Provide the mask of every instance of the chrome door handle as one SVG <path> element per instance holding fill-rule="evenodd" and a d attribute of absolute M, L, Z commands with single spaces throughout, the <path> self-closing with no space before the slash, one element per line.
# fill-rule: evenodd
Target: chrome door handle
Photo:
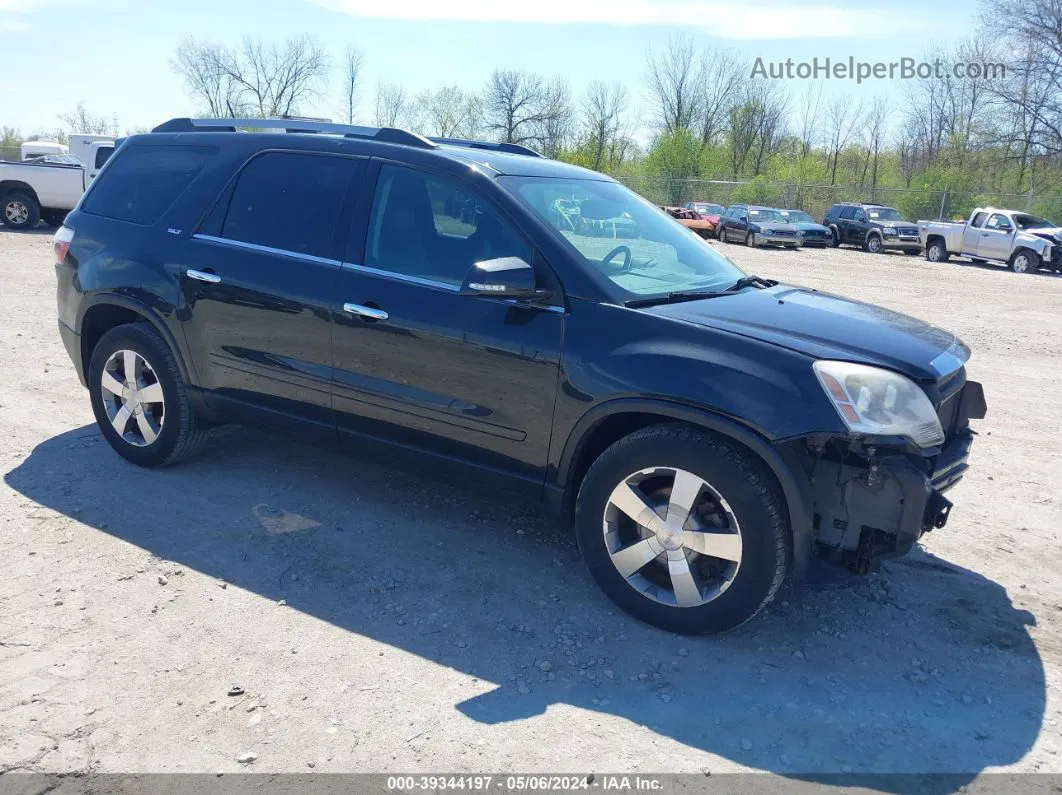
<path fill-rule="evenodd" d="M 346 303 L 342 306 L 345 312 L 369 319 L 374 320 L 387 320 L 389 316 L 387 312 L 381 309 L 350 303 Z"/>
<path fill-rule="evenodd" d="M 215 274 L 192 269 L 188 269 L 186 273 L 189 278 L 212 284 L 216 284 L 222 282 L 221 277 Z"/>

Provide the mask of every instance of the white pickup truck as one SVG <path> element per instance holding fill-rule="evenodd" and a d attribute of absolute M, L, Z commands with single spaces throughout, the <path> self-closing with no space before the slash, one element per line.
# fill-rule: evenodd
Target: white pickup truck
<path fill-rule="evenodd" d="M 919 232 L 928 260 L 935 262 L 946 262 L 953 254 L 976 262 L 992 262 L 1002 264 L 1019 273 L 1034 272 L 1042 268 L 1062 272 L 1062 228 L 1044 219 L 1020 211 L 983 207 L 974 210 L 967 222 L 918 221 Z"/>
<path fill-rule="evenodd" d="M 86 189 L 115 149 L 114 141 L 99 141 L 87 148 L 83 156 L 89 161 L 55 162 L 58 158 L 44 157 L 24 163 L 0 162 L 0 220 L 7 228 L 20 230 L 35 228 L 40 220 L 53 227 L 60 226 L 66 214 L 75 206 Z M 70 156 L 62 156 L 65 161 Z"/>

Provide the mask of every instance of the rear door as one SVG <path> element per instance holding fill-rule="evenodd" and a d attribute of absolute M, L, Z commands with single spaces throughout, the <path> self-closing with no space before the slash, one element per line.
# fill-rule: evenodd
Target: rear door
<path fill-rule="evenodd" d="M 978 212 L 963 229 L 960 252 L 975 255 L 977 254 L 980 242 L 980 238 L 983 231 L 982 227 L 987 219 L 988 214 L 984 212 Z"/>
<path fill-rule="evenodd" d="M 202 385 L 210 390 L 208 402 L 255 411 L 266 421 L 307 420 L 334 434 L 331 406 L 331 310 L 342 240 L 353 196 L 367 164 L 363 158 L 302 152 L 266 151 L 251 159 L 222 195 L 185 250 L 181 283 L 187 307 L 183 325 Z"/>
<path fill-rule="evenodd" d="M 341 444 L 363 450 L 373 437 L 506 473 L 532 491 L 541 488 L 546 464 L 558 377 L 564 315 L 560 287 L 549 268 L 537 260 L 533 248 L 506 217 L 472 187 L 453 178 L 397 164 L 382 163 L 371 204 L 352 236 L 349 258 L 338 275 L 331 308 L 334 320 L 334 403 Z M 555 302 L 546 306 L 532 306 L 494 298 L 462 296 L 458 290 L 474 262 L 514 255 L 535 265 L 540 285 L 556 290 Z"/>

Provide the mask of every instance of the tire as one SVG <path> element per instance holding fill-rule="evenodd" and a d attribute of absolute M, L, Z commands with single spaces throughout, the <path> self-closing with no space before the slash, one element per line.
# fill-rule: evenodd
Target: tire
<path fill-rule="evenodd" d="M 1019 248 L 1012 257 L 1010 263 L 1011 270 L 1016 273 L 1035 273 L 1040 267 L 1040 257 L 1034 252 L 1025 248 Z"/>
<path fill-rule="evenodd" d="M 936 262 L 943 263 L 948 261 L 950 255 L 943 240 L 939 239 L 934 239 L 929 242 L 925 251 L 926 259 L 931 262 Z"/>
<path fill-rule="evenodd" d="M 839 247 L 840 243 L 839 235 L 838 230 L 834 227 L 830 227 L 829 230 L 830 236 L 828 241 L 826 245 L 831 248 L 835 248 Z"/>
<path fill-rule="evenodd" d="M 92 354 L 87 376 L 92 407 L 98 426 L 112 448 L 124 458 L 141 466 L 154 468 L 172 464 L 197 453 L 207 434 L 193 411 L 175 356 L 158 332 L 147 323 L 132 323 L 113 328 L 102 336 Z M 104 387 L 104 369 L 108 369 L 113 390 L 122 389 L 127 395 L 129 379 L 125 377 L 130 354 L 135 354 L 136 379 L 141 387 L 128 402 L 116 392 Z M 122 412 L 128 412 L 128 406 L 134 406 L 134 414 L 125 413 L 124 434 L 119 434 L 116 425 Z M 149 398 L 146 390 L 157 385 L 161 390 L 161 403 L 150 399 L 159 395 L 159 388 L 152 389 Z M 151 438 L 145 424 L 155 436 Z"/>
<path fill-rule="evenodd" d="M 866 239 L 863 247 L 866 252 L 873 254 L 882 254 L 884 249 L 882 239 L 877 234 L 870 234 Z"/>
<path fill-rule="evenodd" d="M 725 227 L 720 226 L 717 233 L 717 236 L 720 242 L 725 243 L 730 243 L 726 235 Z"/>
<path fill-rule="evenodd" d="M 745 239 L 745 246 L 752 248 L 756 248 L 755 237 L 753 233 L 747 232 Z"/>
<path fill-rule="evenodd" d="M 40 207 L 37 201 L 30 195 L 18 192 L 13 192 L 5 195 L 0 206 L 0 219 L 8 228 L 18 230 L 26 230 L 35 228 L 40 220 Z"/>
<path fill-rule="evenodd" d="M 40 217 L 49 228 L 56 229 L 63 225 L 66 216 L 68 212 L 64 210 L 43 210 Z"/>
<path fill-rule="evenodd" d="M 761 611 L 779 591 L 790 566 L 790 532 L 784 500 L 771 473 L 760 460 L 736 444 L 692 426 L 677 423 L 651 426 L 616 441 L 592 464 L 581 485 L 576 504 L 576 530 L 579 547 L 592 578 L 615 604 L 635 618 L 664 630 L 684 634 L 721 633 L 745 623 Z M 715 534 L 689 532 L 680 536 L 665 522 L 667 501 L 677 479 L 675 472 L 681 472 L 685 483 L 702 481 L 695 506 L 713 510 L 713 528 L 732 531 Z M 655 502 L 655 508 L 628 502 L 648 522 L 664 529 L 658 534 L 628 516 L 612 499 L 630 493 Z M 731 546 L 714 547 L 730 560 L 698 553 L 684 543 L 688 535 L 692 542 L 705 537 Z M 676 567 L 696 572 L 688 582 L 694 589 L 675 589 L 666 556 L 674 558 Z M 613 559 L 618 554 L 635 568 L 632 573 L 621 573 Z M 679 527 L 704 524 L 703 514 L 697 513 Z M 636 492 L 623 485 L 637 478 Z"/>

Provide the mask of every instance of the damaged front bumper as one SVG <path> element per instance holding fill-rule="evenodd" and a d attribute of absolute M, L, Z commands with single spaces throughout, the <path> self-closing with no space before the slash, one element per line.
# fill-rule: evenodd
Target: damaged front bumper
<path fill-rule="evenodd" d="M 946 427 L 946 441 L 942 447 L 924 451 L 882 440 L 857 439 L 808 439 L 805 454 L 812 510 L 811 558 L 837 564 L 862 575 L 876 569 L 882 561 L 906 555 L 923 534 L 946 525 L 953 505 L 944 494 L 963 478 L 975 434 L 969 427 L 968 420 L 984 418 L 986 410 L 981 384 L 967 381 L 956 405 L 948 409 L 951 425 Z"/>

